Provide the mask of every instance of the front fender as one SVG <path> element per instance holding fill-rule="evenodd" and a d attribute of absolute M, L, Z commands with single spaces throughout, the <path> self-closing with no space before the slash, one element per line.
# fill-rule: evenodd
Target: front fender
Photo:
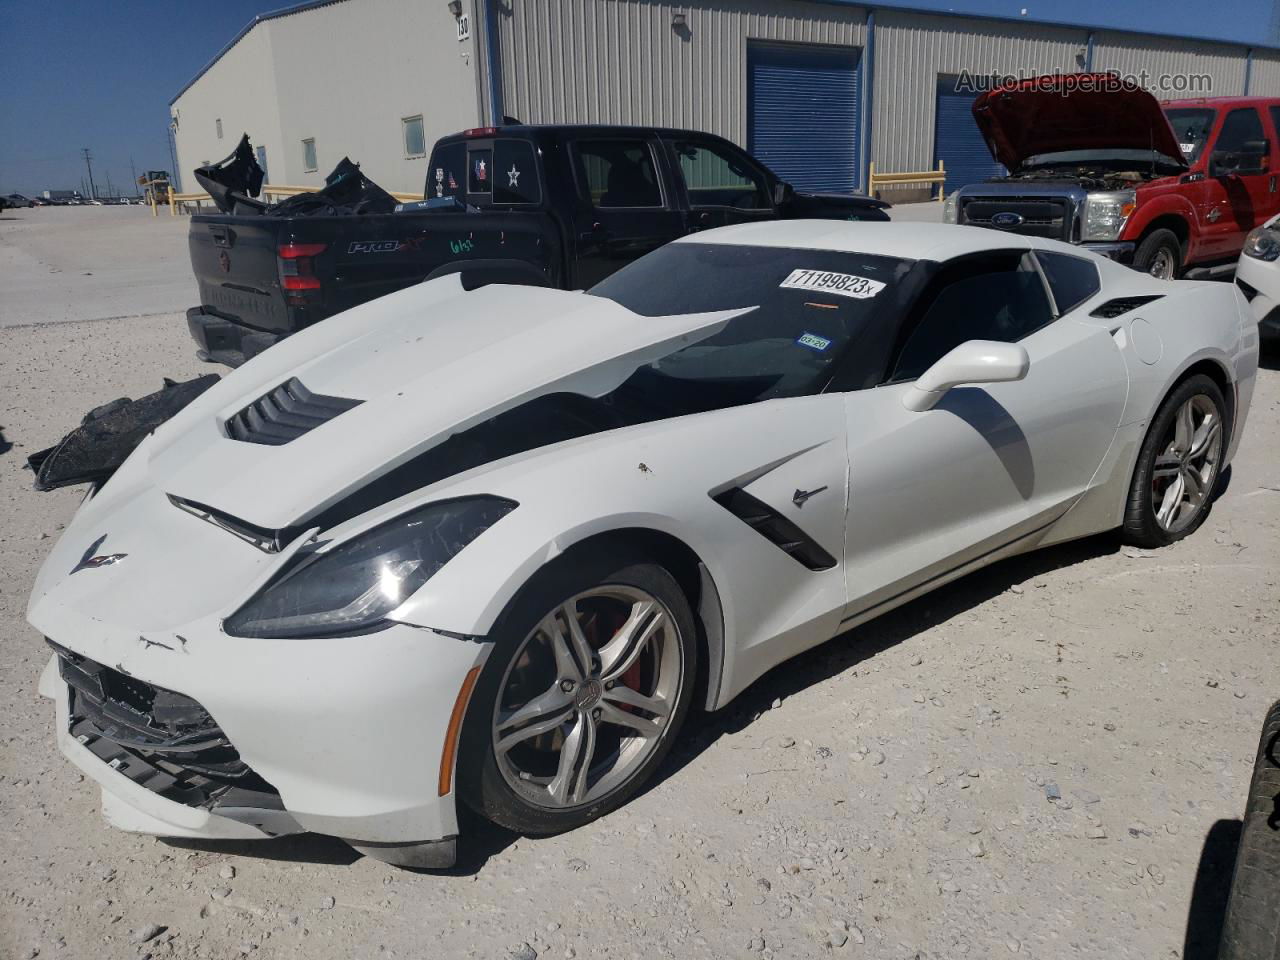
<path fill-rule="evenodd" d="M 1182 193 L 1168 193 L 1147 199 L 1139 195 L 1139 201 L 1136 209 L 1120 235 L 1119 240 L 1136 243 L 1148 232 L 1156 220 L 1163 217 L 1175 216 L 1184 222 L 1188 239 L 1187 248 L 1184 252 L 1184 260 L 1189 262 L 1198 252 L 1199 242 L 1197 212 L 1194 204 Z"/>

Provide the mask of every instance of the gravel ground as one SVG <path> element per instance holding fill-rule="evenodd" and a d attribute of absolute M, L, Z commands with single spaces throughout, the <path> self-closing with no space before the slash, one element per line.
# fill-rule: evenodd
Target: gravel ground
<path fill-rule="evenodd" d="M 722 713 L 694 719 L 657 784 L 622 811 L 570 835 L 530 841 L 474 824 L 457 870 L 445 875 L 416 874 L 359 858 L 338 841 L 312 836 L 253 844 L 169 842 L 111 831 L 99 819 L 97 790 L 59 757 L 52 742 L 51 707 L 35 690 L 48 651 L 23 616 L 36 566 L 78 502 L 78 490 L 36 495 L 22 466 L 25 455 L 54 441 L 91 406 L 211 369 L 195 362 L 180 313 L 0 330 L 0 454 L 0 680 L 9 692 L 0 703 L 0 956 L 21 958 L 262 957 L 692 958 L 777 957 L 1211 957 L 1261 716 L 1280 691 L 1280 615 L 1276 603 L 1280 564 L 1280 359 L 1267 359 L 1241 453 L 1207 524 L 1189 540 L 1159 552 L 1132 551 L 1104 536 L 1014 559 L 962 580 L 776 669 Z M 0 261 L 0 289 L 12 282 L 7 261 Z"/>

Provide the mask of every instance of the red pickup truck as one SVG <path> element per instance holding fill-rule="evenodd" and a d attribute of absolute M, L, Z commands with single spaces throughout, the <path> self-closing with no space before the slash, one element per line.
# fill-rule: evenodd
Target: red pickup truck
<path fill-rule="evenodd" d="M 1280 212 L 1280 98 L 1229 97 L 1159 102 L 1149 93 L 1106 74 L 1078 74 L 1036 78 L 986 93 L 976 99 L 972 111 L 995 159 L 1006 167 L 1008 175 L 961 188 L 946 199 L 945 220 L 1076 242 L 1158 277 L 1204 279 L 1231 273 L 1249 231 Z"/>

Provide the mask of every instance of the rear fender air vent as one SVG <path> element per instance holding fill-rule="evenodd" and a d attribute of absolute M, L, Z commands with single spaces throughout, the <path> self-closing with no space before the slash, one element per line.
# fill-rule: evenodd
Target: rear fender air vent
<path fill-rule="evenodd" d="M 232 439 L 267 445 L 284 445 L 360 404 L 361 400 L 329 396 L 312 393 L 295 377 L 279 385 L 226 420 L 227 433 Z"/>
<path fill-rule="evenodd" d="M 740 488 L 732 488 L 711 497 L 715 501 L 807 568 L 816 571 L 831 569 L 837 561 L 801 529 L 770 506 Z"/>
<path fill-rule="evenodd" d="M 1150 302 L 1161 299 L 1164 295 L 1148 295 L 1144 296 L 1125 297 L 1113 299 L 1103 303 L 1090 312 L 1090 316 L 1097 318 L 1111 319 L 1122 315 Z"/>

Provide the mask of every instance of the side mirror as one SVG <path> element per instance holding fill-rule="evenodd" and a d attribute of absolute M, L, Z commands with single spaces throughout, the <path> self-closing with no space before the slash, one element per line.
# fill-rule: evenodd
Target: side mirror
<path fill-rule="evenodd" d="M 790 184 L 784 181 L 779 181 L 774 184 L 773 193 L 773 199 L 775 207 L 781 207 L 791 200 L 794 194 L 794 190 Z"/>
<path fill-rule="evenodd" d="M 903 404 L 909 410 L 920 412 L 932 409 L 951 388 L 962 385 L 1017 381 L 1025 378 L 1031 362 L 1025 348 L 1017 344 L 982 340 L 972 340 L 960 344 L 937 361 L 918 378 L 904 397 Z"/>

